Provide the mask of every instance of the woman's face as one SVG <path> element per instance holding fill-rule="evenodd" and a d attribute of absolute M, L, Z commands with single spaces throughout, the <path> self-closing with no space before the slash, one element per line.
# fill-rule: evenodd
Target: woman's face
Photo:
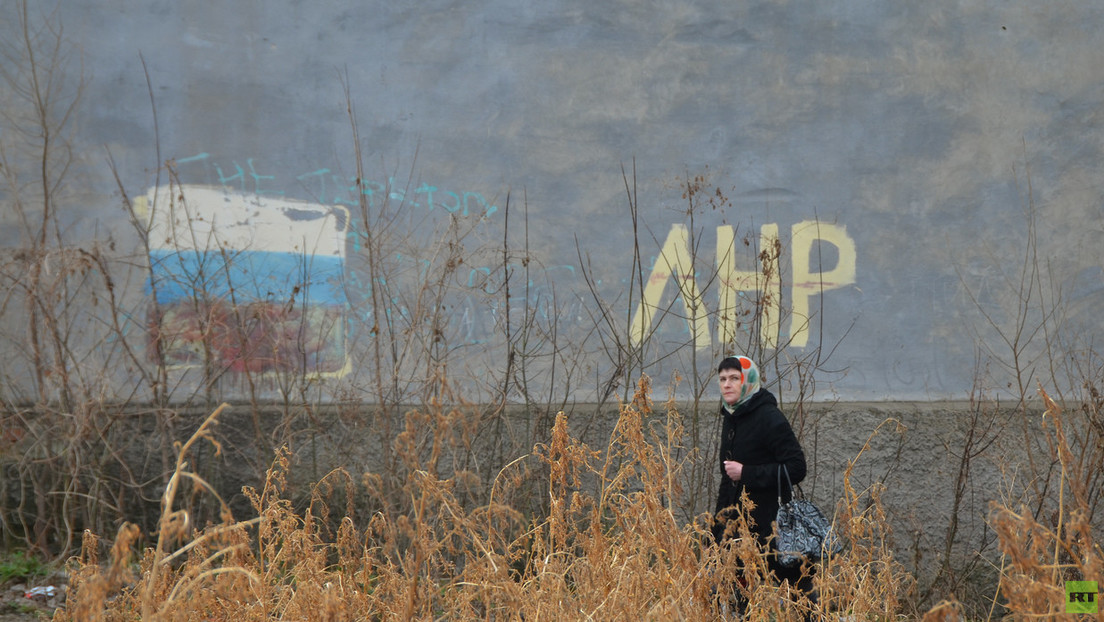
<path fill-rule="evenodd" d="M 732 405 L 738 400 L 741 394 L 744 382 L 744 376 L 741 370 L 732 368 L 720 370 L 718 377 L 722 398 L 726 404 Z"/>

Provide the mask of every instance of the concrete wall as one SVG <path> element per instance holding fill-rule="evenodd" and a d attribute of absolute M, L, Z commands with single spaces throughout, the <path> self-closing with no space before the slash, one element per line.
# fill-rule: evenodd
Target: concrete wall
<path fill-rule="evenodd" d="M 981 616 L 996 588 L 999 548 L 989 521 L 995 503 L 1035 512 L 1044 526 L 1057 519 L 1061 493 L 1058 478 L 1066 476 L 1047 447 L 1047 430 L 1057 419 L 1034 412 L 958 402 L 876 402 L 784 405 L 805 450 L 809 471 L 802 490 L 830 515 L 845 498 L 845 481 L 856 494 L 852 508 L 863 513 L 877 502 L 885 520 L 872 511 L 864 526 L 884 535 L 895 560 L 915 576 L 919 591 L 908 597 L 911 604 L 928 605 L 953 594 Z M 401 487 L 417 471 L 452 480 L 457 501 L 467 507 L 483 506 L 493 485 L 495 499 L 531 516 L 547 510 L 549 468 L 538 456 L 538 444 L 547 442 L 556 412 L 517 405 L 503 410 L 445 401 L 439 408 L 396 407 L 383 412 L 375 405 L 352 402 L 328 407 L 237 403 L 222 411 L 207 440 L 197 441 L 187 455 L 187 468 L 203 478 L 241 521 L 255 515 L 242 487 L 262 488 L 276 448 L 285 444 L 292 450 L 283 497 L 303 509 L 318 489 L 338 518 L 351 506 L 361 527 L 381 504 L 402 508 L 410 496 Z M 170 440 L 187 440 L 212 410 L 202 407 L 173 411 L 134 407 L 90 413 L 80 430 L 69 430 L 71 416 L 22 410 L 17 417 L 25 426 L 17 437 L 0 439 L 0 466 L 9 474 L 0 490 L 1 507 L 16 539 L 40 525 L 55 525 L 43 537 L 42 546 L 60 546 L 67 531 L 76 538 L 84 528 L 109 538 L 122 518 L 154 530 L 166 474 L 175 462 Z M 720 474 L 716 463 L 719 423 L 714 406 L 676 403 L 683 430 L 671 448 L 664 427 L 668 422 L 668 405 L 659 401 L 643 421 L 656 457 L 667 451 L 680 492 L 669 499 L 676 519 L 685 524 L 713 511 Z M 619 413 L 615 405 L 573 404 L 564 409 L 571 434 L 597 452 L 591 467 L 601 471 Z M 1092 457 L 1100 416 L 1070 411 L 1066 420 L 1073 447 L 1093 481 L 1100 480 L 1099 456 Z M 188 510 L 195 525 L 220 520 L 214 494 L 184 487 L 174 508 Z M 596 472 L 583 472 L 577 489 L 591 496 L 598 493 Z M 45 507 L 65 511 L 65 520 L 38 520 Z M 607 478 L 633 456 L 623 451 L 605 473 Z M 369 473 L 380 476 L 374 490 L 393 493 L 380 500 L 367 485 Z M 619 483 L 634 491 L 640 484 L 629 477 Z M 65 490 L 90 491 L 71 501 Z M 72 464 L 75 456 L 87 456 L 87 462 Z M 1100 498 L 1089 489 L 1090 504 Z M 879 546 L 872 537 L 861 545 Z"/>
<path fill-rule="evenodd" d="M 999 564 L 999 546 L 988 523 L 996 501 L 1020 512 L 1023 501 L 1032 512 L 1040 499 L 1022 495 L 1034 483 L 1057 490 L 1040 413 L 974 407 L 965 403 L 875 403 L 814 405 L 801 413 L 789 412 L 806 454 L 809 471 L 802 491 L 831 516 L 845 497 L 845 477 L 856 495 L 854 511 L 866 511 L 876 500 L 885 511 L 884 529 L 896 560 L 916 576 L 920 591 L 930 589 L 944 560 L 962 584 L 935 586 L 935 600 L 952 592 L 974 605 L 979 593 L 992 596 L 996 587 L 992 564 Z M 389 429 L 375 409 L 364 406 L 322 410 L 287 418 L 277 409 L 263 410 L 261 420 L 280 423 L 292 450 L 286 497 L 305 504 L 314 483 L 335 469 L 345 469 L 356 483 L 354 505 L 362 513 L 374 503 L 360 482 L 366 472 L 402 479 L 411 469 L 426 470 L 442 478 L 455 478 L 460 502 L 485 503 L 486 490 L 495 483 L 498 503 L 510 503 L 521 511 L 538 511 L 547 501 L 547 467 L 535 454 L 534 443 L 546 442 L 555 413 L 531 412 L 517 406 L 497 415 L 481 408 L 447 406 L 441 410 L 399 409 Z M 244 403 L 225 410 L 214 430 L 222 451 L 216 456 L 206 442 L 198 443 L 188 462 L 231 504 L 238 519 L 254 515 L 241 492 L 241 486 L 259 486 L 272 458 L 253 432 L 253 414 Z M 692 404 L 676 404 L 685 432 L 672 456 L 681 495 L 671 500 L 676 519 L 688 523 L 713 510 L 720 476 L 716 462 L 719 422 L 712 408 L 699 414 L 696 427 Z M 600 470 L 618 416 L 612 408 L 579 403 L 565 411 L 571 434 L 599 453 L 592 466 Z M 380 436 L 405 430 L 411 452 L 403 459 L 385 458 Z M 657 404 L 644 423 L 650 443 L 665 443 L 666 404 Z M 158 482 L 155 460 L 142 459 L 136 443 L 134 471 Z M 186 436 L 205 415 L 198 411 L 180 414 L 174 426 Z M 596 479 L 582 472 L 580 491 L 597 496 Z M 517 472 L 526 472 L 525 485 L 504 485 Z M 1057 503 L 1055 499 L 1041 504 L 1044 524 Z M 154 430 L 151 416 L 132 420 Z M 199 505 L 201 495 L 180 501 Z M 385 444 L 396 452 L 401 443 Z M 336 512 L 345 502 L 332 501 Z M 156 514 L 151 503 L 146 513 Z"/>
<path fill-rule="evenodd" d="M 740 325 L 727 345 L 718 312 L 727 295 L 742 309 L 755 292 L 727 292 L 711 274 L 724 257 L 715 240 L 731 231 L 737 252 L 730 270 L 754 271 L 760 234 L 775 232 L 784 249 L 777 283 L 780 339 L 795 339 L 781 354 L 792 363 L 817 348 L 833 352 L 812 398 L 853 400 L 964 399 L 980 373 L 987 387 L 1004 390 L 1009 352 L 1000 337 L 1015 334 L 1021 291 L 1035 287 L 1026 322 L 1033 329 L 1060 287 L 1064 322 L 1059 351 L 1076 351 L 1100 325 L 1092 311 L 1101 299 L 1102 150 L 1104 142 L 1103 6 L 1086 2 L 989 2 L 939 0 L 921 3 L 554 0 L 549 2 L 427 0 L 418 2 L 60 0 L 55 16 L 83 63 L 84 94 L 74 126 L 78 163 L 69 174 L 63 224 L 71 241 L 111 235 L 128 252 L 138 247 L 105 159 L 109 151 L 131 197 L 156 196 L 150 189 L 168 182 L 158 160 L 174 160 L 179 182 L 190 188 L 212 188 L 230 197 L 350 209 L 358 204 L 354 147 L 345 89 L 356 113 L 370 207 L 389 201 L 418 247 L 440 238 L 454 216 L 465 217 L 480 245 L 503 240 L 509 196 L 511 247 L 528 246 L 531 288 L 514 294 L 569 328 L 588 321 L 586 269 L 626 326 L 639 298 L 631 299 L 633 230 L 623 170 L 635 187 L 644 278 L 668 284 L 652 301 L 674 313 L 657 319 L 646 371 L 658 379 L 687 373 L 695 356 L 705 368 L 724 351 L 759 338 Z M 471 253 L 445 315 L 453 344 L 470 352 L 493 343 L 503 309 L 478 291 L 481 276 L 502 272 L 500 255 Z M 349 333 L 363 335 L 377 322 L 363 303 L 368 280 L 352 260 L 344 264 Z M 708 316 L 704 334 L 692 333 L 674 293 L 678 275 L 693 274 Z M 684 225 L 697 250 L 690 266 L 669 266 L 660 249 Z M 690 220 L 682 189 L 699 174 L 707 191 Z M 1041 284 L 1020 279 L 1025 259 L 1041 268 Z M 818 221 L 834 233 L 794 239 Z M 1019 353 L 1034 364 L 1041 338 Z M 10 220 L 4 243 L 20 243 Z M 695 355 L 667 356 L 693 342 Z M 4 1 L 2 12 L 12 16 L 16 2 Z M 347 241 L 355 257 L 356 229 Z M 586 365 L 606 365 L 598 353 Z"/>

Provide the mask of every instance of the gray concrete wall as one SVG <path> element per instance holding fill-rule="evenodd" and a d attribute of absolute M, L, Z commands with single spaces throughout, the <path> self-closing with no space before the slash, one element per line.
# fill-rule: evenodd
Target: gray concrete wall
<path fill-rule="evenodd" d="M 1104 86 L 1104 6 L 1089 2 L 969 2 L 875 3 L 861 1 L 465 1 L 382 2 L 61 0 L 56 15 L 83 63 L 84 95 L 74 126 L 77 164 L 69 174 L 63 224 L 70 240 L 111 237 L 143 262 L 104 155 L 109 151 L 132 198 L 167 179 L 157 160 L 174 160 L 180 183 L 238 195 L 348 208 L 356 205 L 354 148 L 344 89 L 356 112 L 371 199 L 401 207 L 401 221 L 422 248 L 442 234 L 451 216 L 469 211 L 474 241 L 501 241 L 510 196 L 512 247 L 528 246 L 533 288 L 514 295 L 570 327 L 587 323 L 590 294 L 582 273 L 587 268 L 618 316 L 631 314 L 633 236 L 623 168 L 635 184 L 645 279 L 674 224 L 685 224 L 701 245 L 694 268 L 709 313 L 709 338 L 694 355 L 670 357 L 690 339 L 672 278 L 661 298 L 676 314 L 658 321 L 646 371 L 656 378 L 688 373 L 695 356 L 705 368 L 725 349 L 717 322 L 719 284 L 706 278 L 717 263 L 716 227 L 731 226 L 755 245 L 763 226 L 777 225 L 784 249 L 780 287 L 784 312 L 803 296 L 811 303 L 806 345 L 786 347 L 781 356 L 792 363 L 819 347 L 832 352 L 813 399 L 878 400 L 964 399 L 980 374 L 986 388 L 1005 390 L 1010 352 L 1001 339 L 1015 334 L 1022 291 L 1034 288 L 1024 334 L 1033 334 L 1050 304 L 1063 308 L 1059 351 L 1077 351 L 1100 326 L 1092 309 L 1101 302 L 1101 236 Z M 501 257 L 472 252 L 445 315 L 453 344 L 471 353 L 493 342 L 503 309 L 478 292 L 479 276 L 500 271 Z M 792 227 L 814 221 L 837 227 L 854 244 L 854 277 L 825 285 L 816 281 L 841 261 L 839 244 L 819 243 L 808 251 L 809 270 L 793 271 Z M 365 334 L 375 321 L 363 303 L 366 277 L 348 260 L 350 334 Z M 698 174 L 726 200 L 699 205 L 691 222 L 680 185 Z M 1020 279 L 1025 259 L 1040 270 L 1041 284 Z M 1036 365 L 1041 337 L 1016 354 Z M 740 252 L 738 269 L 754 269 L 754 254 Z M 782 339 L 793 337 L 802 325 L 782 322 Z M 5 243 L 18 245 L 14 224 L 7 222 Z M 135 283 L 130 298 L 141 309 L 143 290 Z M 735 343 L 755 341 L 743 326 Z M 578 399 L 591 399 L 595 389 L 579 387 Z M 597 353 L 583 365 L 607 365 Z"/>

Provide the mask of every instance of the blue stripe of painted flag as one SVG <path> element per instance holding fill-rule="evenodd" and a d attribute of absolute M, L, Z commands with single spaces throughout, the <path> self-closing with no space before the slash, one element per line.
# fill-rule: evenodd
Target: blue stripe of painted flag
<path fill-rule="evenodd" d="M 151 275 L 156 283 L 159 303 L 172 303 L 205 295 L 210 298 L 229 299 L 231 284 L 238 302 L 243 303 L 260 301 L 282 303 L 290 299 L 293 288 L 297 285 L 301 288 L 295 299 L 297 304 L 301 304 L 305 295 L 307 304 L 330 305 L 345 305 L 346 297 L 342 286 L 343 258 L 331 256 L 313 256 L 291 253 L 256 251 L 203 251 L 150 250 Z M 147 278 L 145 289 L 148 296 L 152 296 L 152 286 Z"/>

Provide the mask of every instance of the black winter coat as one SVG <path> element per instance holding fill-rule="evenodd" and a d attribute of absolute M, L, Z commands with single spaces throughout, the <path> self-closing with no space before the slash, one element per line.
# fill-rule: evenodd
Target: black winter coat
<path fill-rule="evenodd" d="M 806 474 L 806 463 L 804 453 L 787 419 L 778 407 L 776 397 L 766 389 L 761 389 L 730 415 L 722 404 L 720 409 L 723 421 L 719 457 L 721 480 L 716 507 L 717 517 L 713 530 L 715 539 L 719 541 L 724 531 L 726 523 L 725 516 L 739 506 L 741 493 L 746 489 L 749 497 L 755 505 L 749 516 L 752 522 L 751 528 L 762 543 L 766 543 L 772 532 L 772 527 L 779 505 L 778 471 L 781 464 L 786 465 L 792 484 L 802 482 Z M 737 482 L 730 479 L 725 472 L 723 463 L 726 459 L 743 463 L 741 480 Z M 782 501 L 789 501 L 791 492 L 782 476 Z"/>

